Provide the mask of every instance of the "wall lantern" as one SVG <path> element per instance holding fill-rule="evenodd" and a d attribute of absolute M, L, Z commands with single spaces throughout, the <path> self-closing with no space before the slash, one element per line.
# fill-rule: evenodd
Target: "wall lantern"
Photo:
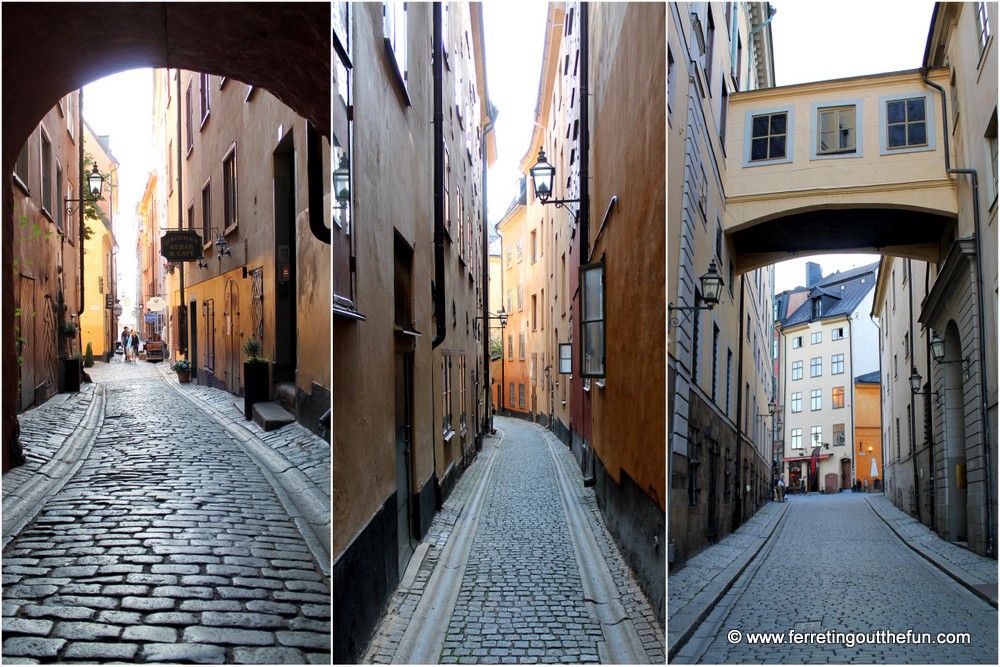
<path fill-rule="evenodd" d="M 214 243 L 216 249 L 220 258 L 224 255 L 231 255 L 231 250 L 227 246 L 224 236 L 220 234 Z"/>
<path fill-rule="evenodd" d="M 336 201 L 342 206 L 346 206 L 350 200 L 350 179 L 349 162 L 346 152 L 341 156 L 338 168 L 333 173 L 333 184 Z"/>
<path fill-rule="evenodd" d="M 689 312 L 699 310 L 712 310 L 719 302 L 722 288 L 724 284 L 722 278 L 718 273 L 713 259 L 710 263 L 708 271 L 699 278 L 701 285 L 701 299 L 705 305 L 703 306 L 675 306 L 672 304 L 668 304 L 668 311 L 672 311 Z M 677 326 L 680 319 L 675 317 L 670 319 L 670 326 Z"/>
<path fill-rule="evenodd" d="M 95 162 L 91 171 L 87 178 L 88 188 L 93 199 L 98 199 L 101 195 L 104 178 Z M 78 207 L 70 207 L 69 204 L 74 202 L 83 204 L 85 197 L 80 198 L 65 198 L 66 210 L 67 215 L 71 216 L 76 211 Z"/>
<path fill-rule="evenodd" d="M 930 343 L 931 353 L 936 362 L 940 363 L 944 359 L 945 353 L 945 342 L 936 333 L 932 331 L 932 337 Z"/>
<path fill-rule="evenodd" d="M 529 170 L 536 198 L 543 204 L 554 204 L 557 208 L 561 207 L 566 208 L 573 216 L 576 221 L 579 217 L 578 212 L 563 206 L 568 203 L 580 203 L 580 199 L 550 199 L 553 192 L 553 186 L 555 174 L 555 167 L 548 162 L 544 149 L 540 147 L 536 164 Z"/>

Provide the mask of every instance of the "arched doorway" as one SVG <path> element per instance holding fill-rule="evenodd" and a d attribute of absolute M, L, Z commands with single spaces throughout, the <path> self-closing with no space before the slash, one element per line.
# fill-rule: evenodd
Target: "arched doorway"
<path fill-rule="evenodd" d="M 236 281 L 231 278 L 226 283 L 224 304 L 225 312 L 225 335 L 227 351 L 226 372 L 226 390 L 235 394 L 240 394 L 242 360 L 240 320 L 239 290 Z"/>
<path fill-rule="evenodd" d="M 116 11 L 94 13 L 62 3 L 20 3 L 4 6 L 3 37 L 3 119 L 2 161 L 4 174 L 11 174 L 20 149 L 41 118 L 67 93 L 110 74 L 141 67 L 177 68 L 222 75 L 265 89 L 304 118 L 324 137 L 330 137 L 330 92 L 331 13 L 328 3 L 137 3 L 121 5 Z M 9 177 L 3 184 L 3 216 L 0 227 L 0 287 L 4 297 L 14 301 L 12 187 Z M 2 382 L 2 470 L 8 470 L 10 449 L 16 446 L 19 373 L 5 373 Z M 5 333 L 1 346 L 3 368 L 16 368 L 15 310 L 3 308 L 0 325 Z"/>
<path fill-rule="evenodd" d="M 967 519 L 966 442 L 965 433 L 965 384 L 963 376 L 964 359 L 961 336 L 954 320 L 948 322 L 945 339 L 946 352 L 944 360 L 940 364 L 944 377 L 945 396 L 944 419 L 944 451 L 946 472 L 944 493 L 947 510 L 947 539 L 951 541 L 967 541 Z"/>

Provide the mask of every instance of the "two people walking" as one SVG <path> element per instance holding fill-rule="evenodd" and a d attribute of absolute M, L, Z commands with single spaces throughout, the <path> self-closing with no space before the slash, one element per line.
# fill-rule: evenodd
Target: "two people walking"
<path fill-rule="evenodd" d="M 126 361 L 137 363 L 140 339 L 137 330 L 125 327 L 121 336 Z"/>

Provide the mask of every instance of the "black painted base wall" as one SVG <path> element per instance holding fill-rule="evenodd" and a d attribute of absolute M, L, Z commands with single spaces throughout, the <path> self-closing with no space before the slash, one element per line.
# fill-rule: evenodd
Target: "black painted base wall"
<path fill-rule="evenodd" d="M 397 557 L 397 500 L 394 492 L 355 540 L 334 563 L 332 572 L 333 608 L 333 664 L 354 664 L 358 663 L 399 580 Z"/>
<path fill-rule="evenodd" d="M 418 529 L 417 539 L 422 539 L 429 529 L 431 523 L 438 508 L 437 499 L 437 478 L 435 473 L 428 479 L 418 493 L 414 495 L 411 506 L 417 507 L 418 515 L 415 519 L 415 523 Z"/>
<path fill-rule="evenodd" d="M 297 421 L 316 435 L 330 443 L 330 432 L 321 425 L 319 419 L 331 408 L 331 393 L 329 389 L 313 382 L 311 395 L 296 387 L 297 413 Z"/>
<path fill-rule="evenodd" d="M 666 515 L 664 510 L 631 479 L 625 471 L 621 471 L 621 485 L 617 484 L 608 474 L 599 457 L 594 457 L 596 478 L 595 490 L 598 503 L 610 532 L 618 544 L 625 560 L 635 574 L 637 581 L 650 602 L 660 624 L 665 624 L 666 562 Z"/>
<path fill-rule="evenodd" d="M 551 430 L 556 437 L 568 447 L 570 446 L 571 440 L 571 436 L 570 431 L 566 425 L 565 426 L 559 418 L 554 418 Z"/>

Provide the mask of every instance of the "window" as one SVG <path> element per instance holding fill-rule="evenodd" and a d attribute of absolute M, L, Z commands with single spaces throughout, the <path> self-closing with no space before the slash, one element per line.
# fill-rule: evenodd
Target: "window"
<path fill-rule="evenodd" d="M 189 80 L 185 95 L 185 109 L 186 131 L 186 150 L 189 154 L 193 147 L 194 140 L 193 125 L 193 101 L 192 82 Z"/>
<path fill-rule="evenodd" d="M 845 425 L 842 423 L 838 424 L 833 424 L 833 446 L 845 446 Z"/>
<path fill-rule="evenodd" d="M 226 232 L 235 229 L 238 224 L 238 186 L 236 154 L 236 148 L 235 143 L 223 161 L 223 171 L 224 220 Z"/>
<path fill-rule="evenodd" d="M 707 8 L 707 32 L 705 48 L 705 61 L 704 66 L 709 92 L 709 96 L 711 96 L 711 89 L 713 62 L 713 50 L 715 38 L 715 28 L 713 16 L 710 4 Z"/>
<path fill-rule="evenodd" d="M 525 408 L 525 383 L 519 383 L 518 388 L 518 408 L 524 410 Z"/>
<path fill-rule="evenodd" d="M 395 1 L 383 3 L 385 44 L 392 58 L 392 62 L 399 80 L 405 94 L 407 85 L 407 61 L 406 57 L 407 47 L 407 3 Z"/>
<path fill-rule="evenodd" d="M 788 114 L 784 112 L 775 113 L 753 116 L 751 123 L 751 138 L 750 161 L 759 161 L 777 159 L 786 157 L 788 129 L 787 124 Z"/>
<path fill-rule="evenodd" d="M 997 129 L 998 119 L 996 108 L 993 113 L 984 136 L 985 140 L 985 149 L 989 167 L 988 166 L 987 188 L 990 200 L 996 200 L 998 192 L 998 134 Z"/>
<path fill-rule="evenodd" d="M 404 330 L 412 329 L 414 323 L 413 310 L 413 250 L 407 242 L 398 232 L 394 232 L 394 324 Z"/>
<path fill-rule="evenodd" d="M 726 414 L 728 415 L 731 409 L 731 392 L 733 352 L 727 348 L 727 364 L 726 368 L 727 378 L 727 382 L 725 410 Z"/>
<path fill-rule="evenodd" d="M 572 345 L 568 343 L 559 343 L 559 374 L 572 374 L 572 367 L 571 363 L 572 359 Z"/>
<path fill-rule="evenodd" d="M 446 145 L 443 150 L 443 157 L 444 163 L 443 170 L 444 174 L 443 183 L 443 201 L 445 226 L 449 236 L 451 235 L 452 231 L 451 204 L 450 193 L 450 177 L 451 173 L 450 162 L 450 155 Z M 510 251 L 508 248 L 508 266 L 510 266 Z"/>
<path fill-rule="evenodd" d="M 802 428 L 792 428 L 791 431 L 791 449 L 803 449 L 802 440 Z"/>
<path fill-rule="evenodd" d="M 811 358 L 810 373 L 810 377 L 818 377 L 822 375 L 822 357 Z"/>
<path fill-rule="evenodd" d="M 814 298 L 812 301 L 812 319 L 820 319 L 822 316 L 822 300 L 819 298 Z"/>
<path fill-rule="evenodd" d="M 456 185 L 456 216 L 458 221 L 457 250 L 460 258 L 464 257 L 463 246 L 463 241 L 465 233 L 464 204 L 464 199 L 460 185 Z"/>
<path fill-rule="evenodd" d="M 978 42 L 980 54 L 984 51 L 988 43 L 991 32 L 988 16 L 987 7 L 987 3 L 983 2 L 976 2 L 976 25 L 978 37 Z"/>
<path fill-rule="evenodd" d="M 209 245 L 214 241 L 210 238 L 211 232 L 211 187 L 209 181 L 203 186 L 202 193 L 202 230 L 203 244 Z"/>
<path fill-rule="evenodd" d="M 63 230 L 66 208 L 63 201 L 63 170 L 57 161 L 56 168 L 55 186 L 56 188 L 56 220 L 55 220 L 57 228 L 60 232 Z M 98 290 L 102 292 L 103 290 Z"/>
<path fill-rule="evenodd" d="M 467 410 L 466 409 L 466 384 L 465 380 L 466 372 L 466 358 L 464 353 L 459 353 L 459 367 L 458 371 L 459 381 L 460 413 L 460 428 L 463 433 L 466 429 Z"/>
<path fill-rule="evenodd" d="M 812 389 L 811 392 L 811 411 L 818 411 L 822 409 L 822 389 Z"/>
<path fill-rule="evenodd" d="M 515 404 L 516 399 L 515 390 L 515 383 L 511 382 L 509 385 L 509 404 L 512 408 Z"/>
<path fill-rule="evenodd" d="M 518 284 L 517 289 L 517 308 L 518 312 L 523 311 L 523 285 Z"/>
<path fill-rule="evenodd" d="M 513 260 L 513 253 L 512 248 L 507 248 L 506 255 L 506 264 L 507 268 L 511 268 Z M 509 305 L 508 308 L 509 311 Z"/>
<path fill-rule="evenodd" d="M 813 426 L 811 429 L 811 443 L 813 447 L 817 447 L 822 445 L 822 426 Z"/>
<path fill-rule="evenodd" d="M 792 338 L 792 345 L 793 349 L 797 349 L 802 347 L 802 338 L 801 336 L 797 336 Z"/>
<path fill-rule="evenodd" d="M 525 333 L 521 332 L 519 335 L 519 359 L 524 361 L 525 357 L 525 353 L 526 339 Z"/>
<path fill-rule="evenodd" d="M 811 335 L 811 345 L 822 344 L 822 332 L 813 332 Z"/>
<path fill-rule="evenodd" d="M 844 408 L 845 387 L 841 386 L 832 388 L 832 407 L 835 409 L 840 409 Z"/>
<path fill-rule="evenodd" d="M 802 410 L 802 392 L 795 392 L 791 394 L 791 413 L 800 413 Z"/>
<path fill-rule="evenodd" d="M 513 336 L 511 333 L 508 337 L 508 360 L 513 361 L 514 356 L 513 355 Z M 513 401 L 513 397 L 511 400 Z"/>
<path fill-rule="evenodd" d="M 516 242 L 516 260 L 519 264 L 523 259 L 523 246 L 522 239 L 518 238 Z"/>
<path fill-rule="evenodd" d="M 581 364 L 581 377 L 605 377 L 605 344 L 604 263 L 599 263 L 581 266 L 582 303 L 581 308 Z"/>
<path fill-rule="evenodd" d="M 668 107 L 668 124 L 672 114 L 673 100 L 673 96 L 675 85 L 675 71 L 674 60 L 671 49 L 668 47 L 667 59 L 668 65 L 668 93 L 667 97 Z"/>
<path fill-rule="evenodd" d="M 893 149 L 927 145 L 927 127 L 925 111 L 925 97 L 887 101 L 886 106 L 886 116 L 887 148 Z"/>
<path fill-rule="evenodd" d="M 442 432 L 447 436 L 453 430 L 452 423 L 451 390 L 452 392 L 451 377 L 451 355 L 449 351 L 442 354 Z"/>
<path fill-rule="evenodd" d="M 533 264 L 537 262 L 537 232 L 533 230 L 530 233 L 530 245 L 531 263 Z"/>
<path fill-rule="evenodd" d="M 839 328 L 832 329 L 832 340 L 841 340 L 845 338 L 844 332 L 844 328 L 843 327 Z"/>
<path fill-rule="evenodd" d="M 533 387 L 537 386 L 536 378 L 537 368 L 537 353 L 531 353 L 530 370 L 530 383 Z"/>
<path fill-rule="evenodd" d="M 202 73 L 200 76 L 200 99 L 201 125 L 203 126 L 209 116 L 210 110 L 210 96 L 209 75 Z"/>
<path fill-rule="evenodd" d="M 531 297 L 531 321 L 532 331 L 537 331 L 537 295 L 532 294 Z"/>
<path fill-rule="evenodd" d="M 844 107 L 819 109 L 817 121 L 818 125 L 816 136 L 817 140 L 816 150 L 817 154 L 853 153 L 856 149 L 856 106 L 845 106 Z"/>
<path fill-rule="evenodd" d="M 714 402 L 718 403 L 718 363 L 720 336 L 720 330 L 718 326 L 713 323 L 713 338 L 712 361 L 711 396 Z"/>
<path fill-rule="evenodd" d="M 831 374 L 844 374 L 844 354 L 837 354 L 833 356 L 831 362 Z"/>
<path fill-rule="evenodd" d="M 52 181 L 53 175 L 53 160 L 52 145 L 50 140 L 44 131 L 40 132 L 41 146 L 41 194 L 42 198 L 41 203 L 43 210 L 51 216 L 51 212 L 54 210 Z"/>
<path fill-rule="evenodd" d="M 803 361 L 799 360 L 792 363 L 792 380 L 801 380 L 803 376 Z"/>
<path fill-rule="evenodd" d="M 29 148 L 27 142 L 22 148 L 18 156 L 15 166 L 14 174 L 16 177 L 15 181 L 28 193 L 29 169 Z"/>

